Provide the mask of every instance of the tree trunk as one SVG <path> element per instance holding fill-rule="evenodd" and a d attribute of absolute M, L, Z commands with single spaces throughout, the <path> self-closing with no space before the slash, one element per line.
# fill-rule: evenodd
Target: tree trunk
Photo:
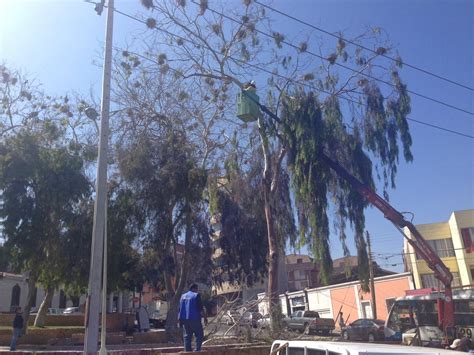
<path fill-rule="evenodd" d="M 27 333 L 28 325 L 28 321 L 31 309 L 34 302 L 34 297 L 36 296 L 35 289 L 37 279 L 36 275 L 30 272 L 30 274 L 28 280 L 28 291 L 26 303 L 24 307 L 23 308 L 23 316 L 24 322 L 22 332 L 23 335 Z"/>
<path fill-rule="evenodd" d="M 46 293 L 42 303 L 41 304 L 36 317 L 35 319 L 34 326 L 37 327 L 44 327 L 44 325 L 46 317 L 48 310 L 51 306 L 52 299 L 54 295 L 54 288 L 52 287 L 48 287 L 46 291 Z"/>
<path fill-rule="evenodd" d="M 268 288 L 267 290 L 268 296 L 268 308 L 271 319 L 271 328 L 273 332 L 278 331 L 280 327 L 280 319 L 281 309 L 279 299 L 279 288 L 278 281 L 279 275 L 278 271 L 279 265 L 279 250 L 278 239 L 274 230 L 274 222 L 271 205 L 270 188 L 270 184 L 264 179 L 264 206 L 267 229 L 267 235 L 269 250 Z"/>
<path fill-rule="evenodd" d="M 167 292 L 168 309 L 165 328 L 170 336 L 173 337 L 177 332 L 179 305 L 179 301 L 182 293 L 188 280 L 188 273 L 189 269 L 192 237 L 192 213 L 191 208 L 188 204 L 185 208 L 187 209 L 185 219 L 186 217 L 186 226 L 184 248 L 183 258 L 180 270 L 176 270 L 176 289 L 172 292 Z M 170 280 L 165 276 L 165 284 L 170 284 Z"/>
<path fill-rule="evenodd" d="M 167 314 L 165 328 L 168 334 L 173 338 L 174 338 L 177 333 L 178 329 L 177 325 L 178 323 L 179 302 L 180 298 L 180 294 L 175 293 L 168 301 L 167 300 L 168 304 Z"/>
<path fill-rule="evenodd" d="M 268 287 L 267 291 L 268 299 L 268 309 L 271 321 L 270 324 L 272 332 L 276 332 L 280 329 L 281 313 L 281 309 L 279 299 L 279 287 L 278 283 L 279 275 L 279 248 L 278 237 L 275 232 L 274 225 L 274 218 L 272 210 L 272 183 L 278 184 L 277 175 L 275 173 L 275 182 L 272 181 L 272 161 L 270 155 L 270 148 L 268 139 L 262 119 L 260 117 L 258 120 L 259 129 L 259 133 L 262 143 L 262 147 L 264 159 L 263 181 L 264 207 L 267 228 L 268 250 L 268 261 L 269 265 L 268 274 Z M 273 169 L 279 169 L 278 165 Z M 276 185 L 273 188 L 276 189 Z"/>

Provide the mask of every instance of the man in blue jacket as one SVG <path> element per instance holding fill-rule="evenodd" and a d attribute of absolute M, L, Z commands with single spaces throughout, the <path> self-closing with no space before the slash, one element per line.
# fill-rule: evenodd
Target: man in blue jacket
<path fill-rule="evenodd" d="M 203 329 L 201 321 L 201 317 L 203 316 L 205 325 L 207 325 L 207 317 L 202 304 L 200 296 L 198 292 L 198 285 L 193 283 L 190 287 L 188 292 L 185 293 L 181 296 L 179 318 L 180 326 L 183 327 L 183 334 L 185 349 L 185 351 L 192 351 L 192 336 L 195 335 L 196 341 L 196 351 L 200 351 L 203 339 Z"/>

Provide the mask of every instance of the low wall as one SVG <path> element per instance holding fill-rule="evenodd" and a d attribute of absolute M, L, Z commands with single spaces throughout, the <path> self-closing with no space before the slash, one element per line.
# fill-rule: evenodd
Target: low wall
<path fill-rule="evenodd" d="M 26 344 L 43 345 L 47 345 L 51 339 L 58 339 L 71 338 L 73 334 L 80 332 L 84 332 L 84 328 L 72 328 L 38 328 L 30 329 L 28 333 L 18 339 L 18 344 Z M 5 330 L 1 329 L 0 332 L 0 346 L 9 346 L 11 340 L 12 334 L 12 330 Z"/>
<path fill-rule="evenodd" d="M 270 355 L 270 345 L 236 344 L 230 344 L 228 345 L 204 346 L 202 351 L 198 354 L 203 355 Z M 181 347 L 171 347 L 169 348 L 154 348 L 138 349 L 108 350 L 108 354 L 117 355 L 157 355 L 164 354 L 168 355 L 175 354 L 186 355 L 197 354 L 194 352 L 183 352 Z M 83 355 L 83 351 L 41 351 L 41 355 L 54 355 L 58 354 L 67 355 Z M 36 353 L 32 351 L 18 351 L 14 354 L 26 354 L 31 355 Z M 7 351 L 0 351 L 0 354 L 11 354 Z"/>
<path fill-rule="evenodd" d="M 70 327 L 84 327 L 84 314 L 79 314 L 77 315 L 47 315 L 45 321 L 45 327 L 56 327 L 61 326 Z M 107 315 L 107 330 L 114 331 L 120 331 L 133 328 L 135 317 L 133 314 L 113 313 Z M 12 326 L 14 314 L 0 314 L 0 326 L 5 326 L 9 327 Z M 35 315 L 29 315 L 28 323 L 31 327 L 34 323 Z M 101 317 L 99 317 L 100 322 Z"/>

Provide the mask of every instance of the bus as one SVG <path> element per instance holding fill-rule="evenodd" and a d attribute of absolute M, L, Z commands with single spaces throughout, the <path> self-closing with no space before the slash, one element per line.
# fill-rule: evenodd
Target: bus
<path fill-rule="evenodd" d="M 431 343 L 440 341 L 444 335 L 442 331 L 438 327 L 438 305 L 437 300 L 444 297 L 444 293 L 434 290 L 426 291 L 418 290 L 419 294 L 413 294 L 398 298 L 393 305 L 388 316 L 385 327 L 385 336 L 386 340 L 395 341 L 401 341 L 403 333 L 418 331 L 421 344 L 428 345 Z M 474 340 L 474 289 L 468 289 L 466 290 L 454 290 L 453 295 L 455 311 L 455 326 L 458 338 L 466 336 Z"/>

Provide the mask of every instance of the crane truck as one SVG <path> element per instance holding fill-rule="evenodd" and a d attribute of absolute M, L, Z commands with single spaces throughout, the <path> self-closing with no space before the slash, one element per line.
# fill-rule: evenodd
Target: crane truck
<path fill-rule="evenodd" d="M 367 201 L 383 213 L 384 217 L 388 219 L 397 229 L 414 249 L 419 256 L 425 261 L 430 269 L 433 270 L 435 277 L 443 284 L 445 297 L 437 299 L 438 307 L 438 325 L 445 335 L 445 343 L 454 338 L 456 331 L 454 325 L 454 305 L 452 287 L 451 287 L 453 276 L 448 268 L 433 249 L 418 231 L 412 223 L 404 218 L 403 214 L 399 212 L 367 185 L 363 183 L 359 180 L 335 160 L 331 159 L 325 152 L 321 152 L 321 158 L 338 176 L 348 182 Z M 261 116 L 261 112 L 264 112 L 277 122 L 281 123 L 280 118 L 265 106 L 259 102 L 259 98 L 255 93 L 256 89 L 255 85 L 248 85 L 243 87 L 242 91 L 238 94 L 238 111 L 237 116 L 241 119 L 246 122 L 256 121 Z M 404 232 L 404 227 L 409 230 L 413 238 L 409 238 Z"/>

